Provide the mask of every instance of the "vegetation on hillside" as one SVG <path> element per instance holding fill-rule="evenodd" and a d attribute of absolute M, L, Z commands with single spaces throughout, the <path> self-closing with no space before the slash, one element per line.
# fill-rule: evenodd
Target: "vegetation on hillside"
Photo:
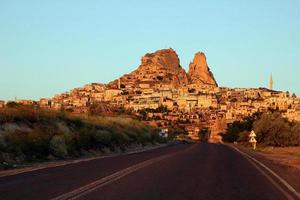
<path fill-rule="evenodd" d="M 226 132 L 221 134 L 223 141 L 228 142 L 244 141 L 247 139 L 247 135 L 246 134 L 252 130 L 254 121 L 258 119 L 260 115 L 261 114 L 257 113 L 253 115 L 244 119 L 243 121 L 236 121 L 228 125 Z"/>
<path fill-rule="evenodd" d="M 277 112 L 272 113 L 256 114 L 252 116 L 247 118 L 243 121 L 237 121 L 229 125 L 226 133 L 222 134 L 223 140 L 226 142 L 248 142 L 249 138 L 248 136 L 250 131 L 253 130 L 255 131 L 257 136 L 256 138 L 259 144 L 263 144 L 265 145 L 282 147 L 289 146 L 300 146 L 300 124 L 295 122 L 290 122 L 285 118 L 283 118 L 281 114 Z"/>
<path fill-rule="evenodd" d="M 29 162 L 77 157 L 94 152 L 124 150 L 133 145 L 145 145 L 150 143 L 165 142 L 157 133 L 157 130 L 137 120 L 125 117 L 76 116 L 65 113 L 49 111 L 24 107 L 14 107 L 10 108 L 0 109 L 0 164 L 2 168 L 7 166 Z"/>

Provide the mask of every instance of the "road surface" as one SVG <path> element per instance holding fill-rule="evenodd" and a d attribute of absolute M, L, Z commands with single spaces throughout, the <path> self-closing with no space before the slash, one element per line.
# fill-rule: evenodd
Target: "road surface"
<path fill-rule="evenodd" d="M 241 154 L 233 149 L 225 145 L 217 144 L 197 143 L 199 144 L 183 144 L 171 146 L 140 153 L 99 159 L 29 172 L 0 178 L 0 199 L 20 199 L 24 200 L 34 199 L 41 200 L 52 199 L 54 200 L 71 199 L 138 200 L 146 199 L 153 200 L 157 199 L 176 200 L 202 200 L 209 200 L 220 199 L 224 200 L 243 199 L 251 199 L 255 200 L 266 199 L 274 200 L 281 199 L 298 199 L 274 178 L 254 165 Z"/>

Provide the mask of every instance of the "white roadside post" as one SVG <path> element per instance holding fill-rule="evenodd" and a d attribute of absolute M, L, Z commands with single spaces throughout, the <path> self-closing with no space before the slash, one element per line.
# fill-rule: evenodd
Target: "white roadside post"
<path fill-rule="evenodd" d="M 257 140 L 255 139 L 256 135 L 254 131 L 252 130 L 249 136 L 250 140 L 248 141 L 252 144 L 254 151 L 256 148 Z"/>

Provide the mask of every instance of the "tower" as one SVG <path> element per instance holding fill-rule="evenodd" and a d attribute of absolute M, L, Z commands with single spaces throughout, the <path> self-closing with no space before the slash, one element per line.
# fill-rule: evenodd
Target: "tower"
<path fill-rule="evenodd" d="M 269 85 L 269 89 L 272 90 L 273 90 L 273 82 L 272 73 L 270 76 Z"/>
<path fill-rule="evenodd" d="M 118 89 L 121 89 L 121 81 L 119 77 L 118 82 Z"/>

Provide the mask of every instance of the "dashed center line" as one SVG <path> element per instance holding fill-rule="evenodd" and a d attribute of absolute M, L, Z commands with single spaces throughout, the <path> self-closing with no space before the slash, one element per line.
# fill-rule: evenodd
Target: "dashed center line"
<path fill-rule="evenodd" d="M 67 193 L 64 194 L 52 199 L 53 200 L 74 200 L 84 196 L 102 187 L 118 180 L 125 176 L 126 176 L 138 170 L 165 159 L 170 157 L 177 153 L 173 153 L 175 154 L 161 156 L 156 158 L 151 159 L 140 163 L 124 169 L 115 173 L 88 184 L 84 186 Z"/>

